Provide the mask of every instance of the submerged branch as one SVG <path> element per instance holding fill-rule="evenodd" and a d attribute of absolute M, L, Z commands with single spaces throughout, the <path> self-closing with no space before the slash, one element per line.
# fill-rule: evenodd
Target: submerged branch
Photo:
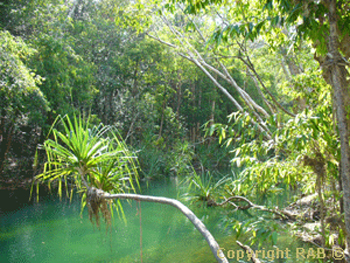
<path fill-rule="evenodd" d="M 241 210 L 245 210 L 250 209 L 250 208 L 268 212 L 274 214 L 278 216 L 283 220 L 290 220 L 295 221 L 295 217 L 290 213 L 286 211 L 281 211 L 277 209 L 271 209 L 264 206 L 257 205 L 252 202 L 246 198 L 241 196 L 232 196 L 222 201 L 224 202 L 218 203 L 213 200 L 209 200 L 208 205 L 213 206 L 222 206 L 228 203 L 232 205 L 237 209 Z M 247 205 L 243 206 L 239 206 L 231 201 L 234 200 L 243 201 L 247 203 Z"/>

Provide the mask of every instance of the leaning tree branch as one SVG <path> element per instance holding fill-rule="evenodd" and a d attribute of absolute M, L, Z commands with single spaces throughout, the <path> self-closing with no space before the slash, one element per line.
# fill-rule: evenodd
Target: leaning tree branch
<path fill-rule="evenodd" d="M 146 33 L 147 36 L 159 42 L 172 48 L 178 49 L 178 46 L 175 45 L 171 43 L 167 42 L 163 40 L 158 37 L 152 35 L 148 33 Z"/>
<path fill-rule="evenodd" d="M 147 34 L 150 37 L 164 44 L 177 50 L 178 55 L 182 56 L 195 64 L 204 74 L 208 76 L 217 88 L 226 95 L 233 104 L 237 107 L 239 111 L 246 112 L 243 108 L 237 101 L 212 75 L 207 69 L 208 69 L 218 74 L 235 87 L 238 92 L 245 103 L 255 109 L 259 108 L 255 102 L 255 108 L 252 103 L 254 102 L 248 94 L 243 91 L 235 82 L 233 83 L 221 72 L 214 68 L 208 64 L 194 47 L 189 43 L 184 35 L 172 26 L 166 17 L 162 15 L 162 19 L 164 23 L 178 40 L 182 46 L 181 48 L 171 43 L 169 43 L 157 37 Z M 267 139 L 271 139 L 271 133 L 259 116 L 257 117 L 258 113 L 253 110 L 253 114 L 258 118 L 257 122 L 252 119 L 252 123 L 257 125 L 260 131 L 264 133 L 264 134 Z M 186 51 L 187 55 L 186 55 L 178 51 L 182 49 L 183 47 Z"/>
<path fill-rule="evenodd" d="M 255 85 L 258 92 L 262 98 L 264 102 L 269 109 L 271 113 L 274 113 L 275 112 L 273 108 L 274 105 L 268 101 L 264 94 L 263 93 L 259 86 L 259 84 L 256 78 L 251 71 L 250 72 L 248 68 L 249 74 Z"/>
<path fill-rule="evenodd" d="M 166 204 L 174 207 L 181 211 L 192 223 L 203 236 L 207 242 L 212 252 L 218 263 L 228 263 L 228 261 L 223 253 L 220 248 L 216 240 L 205 226 L 191 210 L 186 206 L 179 201 L 174 199 L 169 198 L 152 196 L 135 194 L 110 194 L 96 188 L 89 189 L 94 192 L 100 199 L 124 199 L 149 202 L 153 202 L 157 203 Z"/>
<path fill-rule="evenodd" d="M 289 111 L 278 102 L 277 101 L 275 97 L 272 94 L 267 88 L 257 72 L 256 71 L 254 67 L 254 65 L 253 67 L 250 61 L 250 65 L 252 66 L 248 66 L 249 68 L 253 73 L 256 77 L 258 81 L 264 89 L 268 94 L 275 104 L 278 107 L 287 114 L 292 117 L 295 117 L 296 115 Z"/>
<path fill-rule="evenodd" d="M 177 52 L 177 54 L 184 58 L 193 63 L 200 69 L 213 81 L 214 85 L 220 89 L 240 111 L 244 111 L 243 107 L 239 104 L 225 88 L 220 84 L 218 82 L 201 64 L 197 59 L 195 59 L 191 52 L 188 50 L 187 52 L 192 56 L 187 56 L 180 52 Z M 171 43 L 165 41 L 161 39 L 150 34 L 145 34 L 148 36 L 161 43 L 173 48 L 178 49 L 179 49 L 179 47 Z"/>
<path fill-rule="evenodd" d="M 233 86 L 237 91 L 240 95 L 243 100 L 246 104 L 252 111 L 259 121 L 258 122 L 259 129 L 265 130 L 265 131 L 269 136 L 271 135 L 269 130 L 264 123 L 258 113 L 262 113 L 267 119 L 269 116 L 269 114 L 251 98 L 249 94 L 248 94 L 234 81 L 232 77 L 228 72 L 225 66 L 220 62 L 220 66 L 221 65 L 225 71 L 226 70 L 224 74 L 219 70 L 208 64 L 203 57 L 198 51 L 198 50 L 191 45 L 186 38 L 183 33 L 182 33 L 173 26 L 171 24 L 168 19 L 164 16 L 162 16 L 163 22 L 167 25 L 169 29 L 187 51 L 187 54 L 191 57 L 191 61 L 195 63 L 204 73 L 212 79 L 208 74 L 207 70 L 203 70 L 205 66 L 208 69 L 218 75 Z M 223 90 L 217 84 L 213 81 L 216 86 L 221 90 Z M 232 102 L 231 96 L 228 96 Z M 198 33 L 202 34 L 200 31 Z M 193 55 L 192 50 L 194 53 Z"/>
<path fill-rule="evenodd" d="M 200 53 L 186 40 L 184 35 L 180 32 L 172 27 L 167 19 L 165 17 L 162 19 L 167 21 L 167 24 L 171 31 L 182 38 L 190 48 L 194 51 L 198 58 L 199 63 L 200 63 L 204 66 L 217 74 L 222 78 L 232 85 L 237 91 L 240 95 L 246 104 L 254 111 L 254 115 L 258 115 L 257 117 L 262 125 L 263 125 L 263 120 L 262 122 L 261 118 L 254 110 L 255 109 L 260 113 L 261 113 L 267 118 L 271 117 L 270 116 L 267 112 L 252 99 L 249 94 L 244 91 L 236 82 L 229 73 L 227 69 L 223 64 L 223 63 L 217 60 L 217 61 L 220 65 L 224 71 L 224 73 L 223 73 L 217 69 L 207 63 Z M 205 39 L 203 34 L 197 26 L 195 22 L 188 17 L 190 20 L 194 25 L 196 30 L 201 37 L 204 41 L 204 43 L 208 41 Z M 265 128 L 268 133 L 269 131 L 266 126 Z"/>
<path fill-rule="evenodd" d="M 248 107 L 255 111 L 255 109 L 260 113 L 261 113 L 267 118 L 271 117 L 270 116 L 267 112 L 252 99 L 249 94 L 244 91 L 237 83 L 232 77 L 229 73 L 226 67 L 219 61 L 218 62 L 225 72 L 225 74 L 220 71 L 212 66 L 206 62 L 198 52 L 196 52 L 199 57 L 199 60 L 201 64 L 218 75 L 233 86 L 237 91 L 240 95 Z M 260 123 L 264 123 L 263 122 L 260 116 L 257 116 L 258 119 L 260 119 Z M 265 127 L 267 131 L 269 130 Z"/>

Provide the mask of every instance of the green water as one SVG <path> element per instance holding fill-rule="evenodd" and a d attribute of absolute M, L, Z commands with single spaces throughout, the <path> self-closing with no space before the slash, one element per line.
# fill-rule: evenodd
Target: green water
<path fill-rule="evenodd" d="M 9 212 L 0 217 L 0 262 L 26 263 L 57 262 L 115 262 L 122 263 L 141 262 L 140 229 L 140 219 L 137 202 L 123 203 L 127 223 L 125 223 L 116 216 L 111 231 L 106 234 L 104 225 L 99 229 L 91 224 L 85 211 L 80 218 L 79 198 L 70 203 L 66 200 L 60 201 L 52 197 L 37 203 L 25 206 L 13 212 Z M 204 239 L 182 213 L 172 207 L 154 203 L 141 203 L 142 247 L 142 258 L 144 263 L 207 263 L 216 262 L 209 248 Z M 237 250 L 234 238 L 230 235 L 229 228 L 225 228 L 225 210 L 217 208 L 204 208 L 191 206 L 195 213 L 205 224 L 218 241 L 220 246 L 228 250 Z M 154 183 L 142 193 L 147 194 L 177 198 L 177 191 L 175 185 L 160 183 Z M 294 241 L 287 236 L 281 239 L 286 244 L 296 246 Z M 273 262 L 297 262 L 299 261 L 281 259 Z M 238 262 L 235 257 L 229 262 Z"/>
<path fill-rule="evenodd" d="M 124 202 L 124 209 L 127 223 L 125 223 L 116 216 L 111 231 L 106 234 L 104 224 L 100 230 L 91 224 L 85 211 L 81 219 L 80 210 L 79 198 L 70 203 L 66 199 L 61 202 L 55 198 L 50 198 L 34 204 L 23 207 L 14 212 L 7 213 L 0 218 L 0 262 L 136 262 L 140 262 L 140 218 L 138 212 L 138 203 L 133 201 L 129 203 Z M 203 257 L 204 262 L 216 262 L 209 248 L 202 237 L 185 217 L 179 211 L 172 207 L 154 203 L 141 203 L 142 245 L 142 252 L 143 262 L 200 262 L 198 258 Z M 161 196 L 176 197 L 176 189 L 173 185 L 153 184 L 144 193 Z M 196 213 L 204 222 L 212 224 L 207 226 L 214 233 L 224 235 L 216 221 L 217 221 L 219 214 L 212 210 L 213 213 L 207 214 L 203 210 Z"/>

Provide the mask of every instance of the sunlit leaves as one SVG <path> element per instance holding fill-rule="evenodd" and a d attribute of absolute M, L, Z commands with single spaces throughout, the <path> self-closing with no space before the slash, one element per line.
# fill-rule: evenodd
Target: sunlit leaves
<path fill-rule="evenodd" d="M 312 175 L 302 163 L 302 159 L 304 155 L 312 155 L 316 151 L 315 147 L 321 147 L 322 151 L 329 156 L 332 156 L 329 162 L 336 162 L 339 158 L 339 144 L 335 133 L 332 129 L 332 118 L 328 116 L 323 115 L 324 110 L 329 113 L 330 109 L 326 106 L 322 106 L 317 113 L 309 111 L 299 115 L 285 123 L 283 127 L 275 130 L 273 140 L 267 141 L 262 141 L 252 135 L 248 136 L 246 131 L 239 123 L 239 115 L 231 129 L 236 129 L 236 134 L 240 136 L 240 141 L 236 140 L 235 148 L 233 151 L 235 158 L 231 161 L 236 165 L 244 168 L 242 175 L 249 180 L 244 182 L 248 194 L 251 191 L 263 192 L 267 191 L 276 184 L 282 182 L 288 185 L 294 185 L 298 182 L 302 181 L 307 182 L 306 174 Z M 330 165 L 329 168 L 333 175 L 336 166 Z"/>
<path fill-rule="evenodd" d="M 8 31 L 1 31 L 0 35 L 0 105 L 1 111 L 0 116 L 4 114 L 6 115 L 2 117 L 13 123 L 26 115 L 33 121 L 36 117 L 38 122 L 42 119 L 42 115 L 47 108 L 47 103 L 43 95 L 37 85 L 41 83 L 41 78 L 33 73 L 26 65 L 28 58 L 34 54 L 35 50 L 24 43 L 20 37 L 15 38 Z"/>
<path fill-rule="evenodd" d="M 32 61 L 31 65 L 36 68 L 38 73 L 46 79 L 40 87 L 51 105 L 51 110 L 57 113 L 63 114 L 74 111 L 75 106 L 87 109 L 91 107 L 92 97 L 96 91 L 93 85 L 94 79 L 92 74 L 94 70 L 94 65 L 86 61 L 74 50 L 73 46 L 74 38 L 68 37 L 58 39 L 50 34 L 43 33 L 36 36 L 34 41 L 39 52 Z"/>
<path fill-rule="evenodd" d="M 324 55 L 326 51 L 326 37 L 328 30 L 328 25 L 324 18 L 328 11 L 322 2 L 309 1 L 304 3 L 286 0 L 272 1 L 236 1 L 232 2 L 220 1 L 191 1 L 179 0 L 178 2 L 184 3 L 187 7 L 186 12 L 190 14 L 197 14 L 213 8 L 219 11 L 225 10 L 224 15 L 226 19 L 224 26 L 218 26 L 212 35 L 211 42 L 218 46 L 230 42 L 240 36 L 247 40 L 254 41 L 279 29 L 285 29 L 292 28 L 296 34 L 290 34 L 286 37 L 295 44 L 298 44 L 301 39 L 312 40 L 317 50 L 318 54 Z M 346 16 L 340 23 L 345 25 Z M 347 29 L 347 35 L 350 30 Z"/>

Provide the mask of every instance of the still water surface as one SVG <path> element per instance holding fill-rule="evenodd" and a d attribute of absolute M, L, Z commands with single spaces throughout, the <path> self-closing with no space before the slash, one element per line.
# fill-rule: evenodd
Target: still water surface
<path fill-rule="evenodd" d="M 90 224 L 86 210 L 80 218 L 80 204 L 78 198 L 71 203 L 67 200 L 60 201 L 52 196 L 39 202 L 25 206 L 15 211 L 5 213 L 0 218 L 0 262 L 11 262 L 15 263 L 26 262 L 106 262 L 140 262 L 140 220 L 137 202 L 123 202 L 127 221 L 125 224 L 116 214 L 112 229 L 106 234 L 104 225 L 99 229 Z M 179 211 L 172 207 L 160 204 L 143 202 L 141 206 L 142 238 L 142 252 L 143 262 L 191 262 L 202 263 L 216 262 L 203 238 L 189 221 Z M 215 236 L 224 236 L 224 232 L 219 220 L 219 214 L 213 209 L 209 210 L 197 209 L 195 214 L 202 219 Z M 162 183 L 154 183 L 145 190 L 144 194 L 172 197 L 176 198 L 176 186 Z"/>
<path fill-rule="evenodd" d="M 13 211 L 0 214 L 0 263 L 54 263 L 71 262 L 76 263 L 111 262 L 124 263 L 141 262 L 140 229 L 140 219 L 137 201 L 123 202 L 125 216 L 128 222 L 124 223 L 115 213 L 113 228 L 107 234 L 104 225 L 99 229 L 91 224 L 86 211 L 80 217 L 80 203 L 78 197 L 71 203 L 67 200 L 59 201 L 56 196 L 48 196 L 38 203 L 32 203 Z M 216 262 L 205 240 L 181 212 L 172 207 L 160 204 L 142 202 L 141 207 L 142 241 L 142 263 L 212 263 Z M 226 210 L 218 208 L 206 208 L 195 206 L 190 207 L 204 223 L 218 241 L 221 247 L 235 251 L 239 249 L 235 244 L 235 240 L 222 220 Z M 151 195 L 178 198 L 176 186 L 171 183 L 153 183 L 142 193 Z M 284 243 L 279 245 L 281 249 L 287 247 L 293 249 L 299 244 L 287 234 L 279 239 Z M 281 259 L 268 260 L 264 262 L 308 262 L 304 260 L 279 258 Z M 229 262 L 249 262 L 233 258 Z"/>

